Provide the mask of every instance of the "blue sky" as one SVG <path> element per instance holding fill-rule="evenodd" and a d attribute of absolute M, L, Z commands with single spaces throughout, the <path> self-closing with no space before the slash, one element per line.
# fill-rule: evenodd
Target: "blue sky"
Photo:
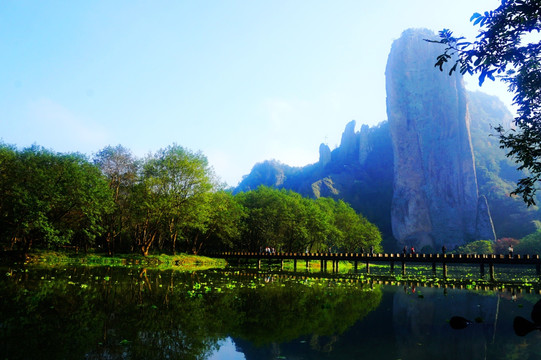
<path fill-rule="evenodd" d="M 456 34 L 475 36 L 477 30 L 468 22 L 472 13 L 497 8 L 499 0 L 470 0 L 436 1 L 432 0 L 330 1 L 311 0 L 177 1 L 63 1 L 5 0 L 0 5 L 0 140 L 21 148 L 35 144 L 60 152 L 82 152 L 90 156 L 108 145 L 122 144 L 139 157 L 174 143 L 205 154 L 220 180 L 234 186 L 258 162 L 273 158 L 293 166 L 301 166 L 318 161 L 318 145 L 323 142 L 333 148 L 337 146 L 346 123 L 353 119 L 357 121 L 357 129 L 363 124 L 374 125 L 386 119 L 384 71 L 391 44 L 406 28 L 453 29 Z M 502 85 L 486 83 L 481 90 L 498 96 L 510 106 L 511 97 Z M 477 89 L 476 81 L 472 79 L 466 81 L 470 89 Z"/>

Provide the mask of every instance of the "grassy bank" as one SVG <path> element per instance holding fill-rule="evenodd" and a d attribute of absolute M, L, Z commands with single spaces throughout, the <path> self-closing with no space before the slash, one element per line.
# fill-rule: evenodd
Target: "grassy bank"
<path fill-rule="evenodd" d="M 203 256 L 182 254 L 174 255 L 164 255 L 166 254 L 144 256 L 133 254 L 117 254 L 114 256 L 109 256 L 105 254 L 95 253 L 80 254 L 66 252 L 44 251 L 35 251 L 28 254 L 25 263 L 30 264 L 57 265 L 75 265 L 98 266 L 129 266 L 184 270 L 188 271 L 205 269 L 210 268 L 223 268 L 226 264 L 225 260 L 221 259 L 215 259 Z"/>

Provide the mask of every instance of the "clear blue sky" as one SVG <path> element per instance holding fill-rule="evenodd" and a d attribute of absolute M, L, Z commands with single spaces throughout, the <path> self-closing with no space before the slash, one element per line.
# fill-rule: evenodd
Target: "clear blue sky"
<path fill-rule="evenodd" d="M 122 144 L 139 157 L 174 143 L 205 154 L 221 180 L 233 186 L 258 162 L 273 158 L 293 166 L 301 166 L 318 161 L 318 145 L 324 141 L 332 148 L 338 145 L 345 124 L 354 119 L 360 124 L 374 125 L 386 119 L 384 70 L 391 45 L 404 29 L 424 27 L 437 31 L 445 27 L 463 35 L 475 36 L 477 30 L 468 22 L 472 13 L 497 8 L 499 0 L 464 0 L 442 1 L 427 0 L 333 1 L 308 0 L 180 1 L 64 1 L 6 0 L 0 3 L 0 141 L 22 148 L 35 143 L 58 152 L 80 152 L 91 155 L 108 145 Z M 511 97 L 502 86 L 487 84 L 481 90 L 500 96 L 509 105 Z M 477 88 L 475 80 L 467 80 L 471 89 Z"/>

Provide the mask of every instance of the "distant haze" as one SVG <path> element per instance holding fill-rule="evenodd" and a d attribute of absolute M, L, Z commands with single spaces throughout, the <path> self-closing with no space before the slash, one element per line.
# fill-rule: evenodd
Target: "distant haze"
<path fill-rule="evenodd" d="M 294 1 L 169 1 L 135 2 L 126 0 L 111 2 L 11 1 L 0 4 L 0 140 L 23 148 L 35 143 L 60 152 L 80 152 L 91 155 L 108 145 L 122 144 L 139 157 L 174 143 L 206 155 L 220 178 L 234 187 L 256 162 L 272 158 L 295 167 L 317 162 L 319 143 L 327 143 L 331 149 L 338 145 L 343 126 L 354 118 L 358 124 L 374 125 L 386 119 L 384 71 L 391 44 L 406 28 L 453 29 L 457 35 L 475 36 L 476 30 L 468 20 L 473 12 L 491 10 L 501 3 L 497 0 L 458 0 L 451 2 L 385 0 L 381 2 L 304 0 Z M 481 90 L 497 95 L 510 107 L 511 97 L 502 85 L 486 83 Z M 465 79 L 470 90 L 478 89 L 476 79 Z"/>

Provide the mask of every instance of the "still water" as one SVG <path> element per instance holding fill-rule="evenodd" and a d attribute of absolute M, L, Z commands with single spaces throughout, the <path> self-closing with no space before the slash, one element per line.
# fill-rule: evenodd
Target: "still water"
<path fill-rule="evenodd" d="M 72 267 L 46 268 L 29 267 L 25 268 L 2 268 L 0 280 L 0 359 L 325 359 L 462 359 L 541 359 L 541 332 L 535 329 L 524 336 L 517 336 L 513 328 L 513 321 L 518 316 L 531 320 L 532 309 L 541 296 L 534 294 L 513 294 L 501 291 L 478 291 L 423 287 L 407 284 L 381 285 L 355 278 L 266 275 L 246 273 L 241 270 L 211 270 L 187 273 L 183 272 L 105 267 Z M 460 316 L 471 321 L 464 329 L 454 330 L 449 321 L 454 316 Z"/>

